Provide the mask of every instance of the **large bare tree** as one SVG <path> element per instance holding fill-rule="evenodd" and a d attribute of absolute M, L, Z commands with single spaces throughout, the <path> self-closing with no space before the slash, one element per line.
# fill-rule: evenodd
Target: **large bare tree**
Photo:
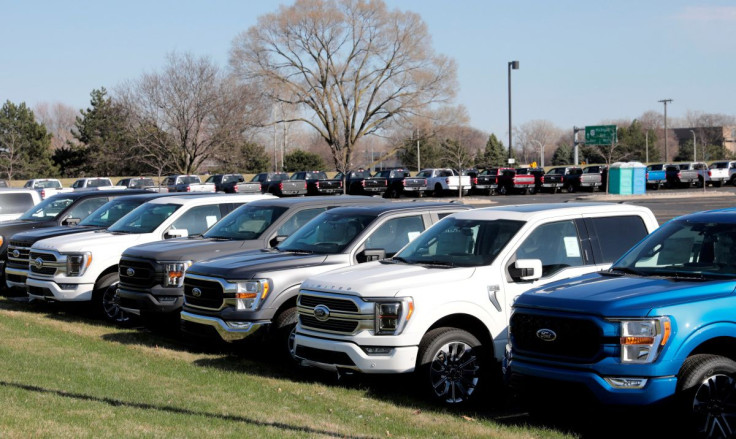
<path fill-rule="evenodd" d="M 539 166 L 544 166 L 546 161 L 549 161 L 554 151 L 550 148 L 561 136 L 562 130 L 546 120 L 532 120 L 521 125 L 515 131 L 515 136 L 517 143 L 522 146 L 521 162 L 528 163 L 539 161 Z"/>
<path fill-rule="evenodd" d="M 382 129 L 390 121 L 421 113 L 434 103 L 445 102 L 454 96 L 456 85 L 456 69 L 454 61 L 434 52 L 426 25 L 416 13 L 388 10 L 382 0 L 297 0 L 292 6 L 280 6 L 279 12 L 261 16 L 257 24 L 235 38 L 230 55 L 230 64 L 236 75 L 247 81 L 259 81 L 266 96 L 277 102 L 282 102 L 301 110 L 297 117 L 273 121 L 277 123 L 300 121 L 313 127 L 330 147 L 336 170 L 347 171 L 352 167 L 353 147 L 360 138 Z"/>
<path fill-rule="evenodd" d="M 246 129 L 262 123 L 262 105 L 250 88 L 225 75 L 208 57 L 197 58 L 190 54 L 170 54 L 166 66 L 162 72 L 144 74 L 139 80 L 125 84 L 119 90 L 120 98 L 128 107 L 141 158 L 158 169 L 171 168 L 176 173 L 195 173 L 205 161 L 242 143 Z"/>
<path fill-rule="evenodd" d="M 54 151 L 70 143 L 76 142 L 72 132 L 75 127 L 76 118 L 79 112 L 72 107 L 59 102 L 51 103 L 45 102 L 40 102 L 34 108 L 34 113 L 38 122 L 46 126 L 48 132 L 52 134 L 51 143 L 51 147 Z"/>

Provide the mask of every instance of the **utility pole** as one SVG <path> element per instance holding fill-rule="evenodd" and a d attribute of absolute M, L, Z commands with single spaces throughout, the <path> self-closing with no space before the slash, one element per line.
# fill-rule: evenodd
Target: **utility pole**
<path fill-rule="evenodd" d="M 583 128 L 575 127 L 574 125 L 573 129 L 574 135 L 574 163 L 573 163 L 576 167 L 579 163 L 579 144 L 585 142 L 579 142 L 578 139 L 578 132 L 586 130 Z"/>
<path fill-rule="evenodd" d="M 519 61 L 512 61 L 508 63 L 508 105 L 509 127 L 509 143 L 508 154 L 509 164 L 511 163 L 512 155 L 512 116 L 511 81 L 511 70 L 514 69 L 514 70 L 519 69 Z"/>
<path fill-rule="evenodd" d="M 667 141 L 667 104 L 672 102 L 674 100 L 670 99 L 665 99 L 657 101 L 664 104 L 664 135 L 665 157 L 665 162 L 669 161 Z"/>
<path fill-rule="evenodd" d="M 421 169 L 420 162 L 420 142 L 418 138 L 417 141 L 417 171 L 418 173 Z"/>
<path fill-rule="evenodd" d="M 645 144 L 646 156 L 645 163 L 649 163 L 648 143 L 648 134 L 649 130 L 647 128 L 647 130 L 645 133 Z"/>

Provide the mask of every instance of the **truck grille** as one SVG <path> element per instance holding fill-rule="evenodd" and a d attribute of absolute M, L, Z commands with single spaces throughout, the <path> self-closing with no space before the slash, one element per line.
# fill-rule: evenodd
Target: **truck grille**
<path fill-rule="evenodd" d="M 29 256 L 30 262 L 29 267 L 31 272 L 33 273 L 45 275 L 55 275 L 57 270 L 57 262 L 56 258 L 53 254 L 45 253 L 40 253 L 31 251 Z"/>
<path fill-rule="evenodd" d="M 156 271 L 154 264 L 149 261 L 136 260 L 123 257 L 120 261 L 119 266 L 119 271 L 120 285 L 124 287 L 129 287 L 135 289 L 150 289 L 161 282 L 160 276 Z"/>
<path fill-rule="evenodd" d="M 299 322 L 303 328 L 337 334 L 344 334 L 348 335 L 356 333 L 362 330 L 374 330 L 375 303 L 364 301 L 358 297 L 348 297 L 335 294 L 307 291 L 299 293 L 297 306 Z M 315 314 L 315 309 L 319 307 L 328 314 L 325 319 L 318 319 Z"/>
<path fill-rule="evenodd" d="M 320 363 L 341 365 L 342 366 L 355 366 L 355 364 L 346 353 L 330 351 L 297 345 L 295 355 L 300 358 Z"/>
<path fill-rule="evenodd" d="M 602 353 L 603 338 L 601 329 L 593 321 L 579 318 L 572 318 L 527 314 L 518 311 L 513 314 L 510 324 L 511 333 L 514 349 L 526 355 L 545 357 L 563 357 L 567 360 L 581 362 L 592 362 Z M 544 341 L 538 335 L 538 331 L 545 329 L 554 331 L 556 338 L 552 341 Z"/>
<path fill-rule="evenodd" d="M 218 282 L 214 281 L 193 278 L 186 275 L 184 283 L 184 291 L 186 303 L 195 306 L 214 309 L 218 309 L 223 305 L 224 293 L 222 285 Z M 194 294 L 194 289 L 198 290 L 198 294 Z"/>
<path fill-rule="evenodd" d="M 11 240 L 7 252 L 8 266 L 23 269 L 28 269 L 29 258 L 31 243 Z"/>

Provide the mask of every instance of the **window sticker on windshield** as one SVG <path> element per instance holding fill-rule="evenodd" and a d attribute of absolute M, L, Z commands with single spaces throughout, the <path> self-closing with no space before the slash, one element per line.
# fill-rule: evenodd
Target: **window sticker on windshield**
<path fill-rule="evenodd" d="M 573 236 L 571 237 L 563 237 L 564 241 L 566 253 L 566 257 L 580 257 L 580 249 L 579 249 L 577 237 Z"/>
<path fill-rule="evenodd" d="M 417 238 L 421 233 L 422 232 L 416 231 L 411 231 L 413 232 L 408 232 L 408 236 L 409 242 L 410 242 Z"/>
<path fill-rule="evenodd" d="M 208 228 L 215 224 L 217 221 L 217 217 L 213 215 L 209 216 L 206 216 L 206 220 L 207 226 Z"/>

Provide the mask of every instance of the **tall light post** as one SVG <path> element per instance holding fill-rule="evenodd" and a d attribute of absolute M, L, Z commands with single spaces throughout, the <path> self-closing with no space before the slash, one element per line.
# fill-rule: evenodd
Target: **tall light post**
<path fill-rule="evenodd" d="M 694 130 L 688 130 L 692 133 L 693 137 L 693 147 L 694 161 L 697 161 L 697 156 L 696 139 L 696 135 Z"/>
<path fill-rule="evenodd" d="M 512 119 L 511 80 L 511 71 L 512 69 L 516 70 L 519 69 L 519 61 L 512 61 L 508 63 L 508 105 L 509 127 L 509 139 L 508 158 L 511 159 L 512 157 Z"/>
<path fill-rule="evenodd" d="M 649 130 L 647 128 L 647 131 L 645 133 L 645 143 L 646 159 L 645 163 L 649 164 L 649 160 L 648 143 L 648 134 Z"/>
<path fill-rule="evenodd" d="M 657 101 L 664 104 L 664 132 L 665 158 L 665 162 L 668 162 L 669 158 L 668 156 L 667 137 L 667 104 L 672 102 L 674 100 L 670 99 L 665 99 Z"/>

